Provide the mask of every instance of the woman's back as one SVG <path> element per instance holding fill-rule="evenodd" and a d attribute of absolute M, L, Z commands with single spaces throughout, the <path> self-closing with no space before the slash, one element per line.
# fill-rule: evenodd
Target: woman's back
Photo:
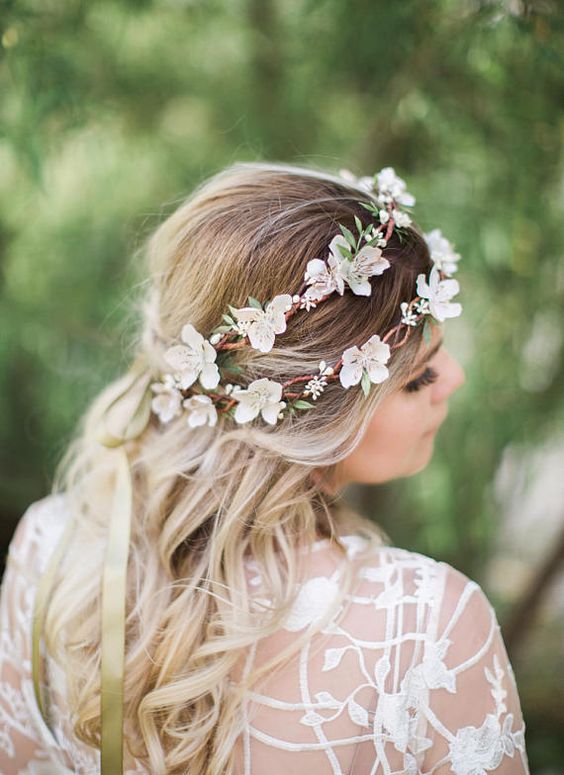
<path fill-rule="evenodd" d="M 492 607 L 478 585 L 445 563 L 400 548 L 383 546 L 357 562 L 363 539 L 350 535 L 342 539 L 356 574 L 352 592 L 330 624 L 314 635 L 294 658 L 247 695 L 245 730 L 237 742 L 237 772 L 243 775 L 290 772 L 294 775 L 330 773 L 453 773 L 466 775 L 488 772 L 517 774 L 528 772 L 524 743 L 524 727 L 515 682 Z M 99 773 L 99 754 L 76 739 L 72 733 L 62 673 L 49 656 L 47 660 L 52 736 L 35 707 L 30 668 L 32 612 L 37 578 L 44 569 L 69 516 L 63 494 L 33 503 L 21 520 L 10 548 L 1 601 L 2 643 L 0 669 L 0 759 L 4 775 L 63 772 Z M 235 683 L 251 665 L 257 666 L 287 647 L 311 623 L 322 617 L 337 595 L 345 560 L 325 538 L 315 544 L 295 605 L 283 628 L 256 643 L 231 675 Z M 248 588 L 258 605 L 268 601 L 252 557 L 247 562 Z M 129 760 L 129 772 L 146 772 L 142 767 Z"/>

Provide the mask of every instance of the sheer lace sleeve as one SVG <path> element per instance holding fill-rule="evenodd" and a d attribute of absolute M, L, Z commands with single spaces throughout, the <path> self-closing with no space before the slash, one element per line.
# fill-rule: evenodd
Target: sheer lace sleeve
<path fill-rule="evenodd" d="M 430 691 L 424 710 L 427 721 L 426 735 L 428 747 L 423 762 L 423 772 L 441 775 L 454 772 L 458 775 L 477 775 L 488 773 L 500 775 L 519 775 L 528 772 L 524 735 L 525 728 L 514 674 L 508 658 L 495 612 L 480 586 L 450 566 L 446 566 L 445 580 L 436 636 L 426 644 L 426 676 Z"/>
<path fill-rule="evenodd" d="M 260 688 L 250 693 L 245 713 L 247 728 L 238 746 L 238 775 L 285 771 L 298 775 L 472 775 L 526 775 L 528 771 L 524 740 L 524 726 L 516 686 L 493 609 L 479 586 L 447 564 L 397 547 L 382 547 L 358 567 L 358 581 L 335 620 L 319 632 L 284 669 L 272 674 Z M 248 660 L 246 669 L 277 653 L 328 607 L 340 584 L 340 570 L 333 554 L 320 548 L 311 565 L 311 575 L 302 586 L 293 612 L 283 630 L 259 642 Z M 349 554 L 354 556 L 358 542 L 350 536 Z M 260 590 L 260 577 L 251 580 Z"/>
<path fill-rule="evenodd" d="M 23 775 L 28 773 L 43 772 L 48 773 L 53 764 L 33 717 L 35 702 L 31 675 L 30 622 L 32 607 L 31 589 L 25 578 L 25 568 L 33 569 L 34 560 L 29 551 L 27 524 L 34 509 L 32 505 L 20 520 L 9 547 L 1 590 L 0 605 L 0 753 L 1 771 L 6 775 Z"/>
<path fill-rule="evenodd" d="M 57 744 L 41 717 L 34 695 L 31 668 L 31 628 L 36 579 L 44 564 L 39 549 L 41 545 L 38 519 L 44 503 L 36 502 L 29 507 L 20 520 L 9 547 L 0 594 L 0 771 L 5 775 L 46 775 L 70 773 L 57 750 Z"/>

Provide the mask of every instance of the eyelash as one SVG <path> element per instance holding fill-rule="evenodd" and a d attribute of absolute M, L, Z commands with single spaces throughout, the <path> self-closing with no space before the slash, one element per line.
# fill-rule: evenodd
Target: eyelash
<path fill-rule="evenodd" d="M 404 390 L 407 392 L 414 392 L 419 390 L 423 387 L 436 381 L 438 374 L 432 367 L 427 367 L 420 376 L 411 381 L 405 385 Z"/>

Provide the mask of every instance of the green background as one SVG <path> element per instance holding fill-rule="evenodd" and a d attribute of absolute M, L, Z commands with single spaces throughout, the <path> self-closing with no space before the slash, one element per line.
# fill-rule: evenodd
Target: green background
<path fill-rule="evenodd" d="M 557 2 L 438 0 L 387 2 L 379 0 L 279 0 L 96 2 L 1 2 L 0 29 L 0 291 L 1 531 L 4 548 L 27 504 L 48 492 L 51 472 L 84 408 L 103 385 L 127 366 L 124 347 L 135 323 L 128 304 L 143 281 L 136 252 L 145 237 L 201 179 L 237 160 L 291 161 L 364 175 L 392 165 L 416 197 L 415 217 L 427 232 L 438 225 L 463 256 L 458 273 L 464 314 L 445 326 L 446 345 L 465 367 L 467 382 L 451 399 L 449 420 L 438 434 L 433 462 L 417 476 L 375 488 L 356 488 L 352 495 L 384 527 L 395 543 L 448 561 L 483 585 L 498 613 L 520 687 L 531 770 L 536 773 L 564 773 L 563 541 L 564 503 L 558 470 L 564 472 L 563 266 L 562 243 L 563 16 Z M 547 516 L 533 537 L 515 505 L 515 459 L 520 461 L 521 488 Z M 535 486 L 535 461 L 552 444 L 550 491 Z"/>

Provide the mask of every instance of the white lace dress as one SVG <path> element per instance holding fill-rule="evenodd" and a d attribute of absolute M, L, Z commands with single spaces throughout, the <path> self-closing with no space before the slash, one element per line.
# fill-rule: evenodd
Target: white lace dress
<path fill-rule="evenodd" d="M 410 775 L 425 774 L 486 775 L 516 775 L 529 772 L 524 741 L 524 724 L 514 677 L 493 609 L 479 586 L 447 564 L 395 547 L 381 547 L 359 566 L 356 586 L 342 615 L 311 638 L 294 660 L 247 697 L 245 732 L 237 741 L 238 775 L 325 775 Z M 0 597 L 0 772 L 4 775 L 57 775 L 61 773 L 100 773 L 99 753 L 72 737 L 61 672 L 49 658 L 46 665 L 51 694 L 51 735 L 36 707 L 31 676 L 31 620 L 37 577 L 42 572 L 67 520 L 64 495 L 50 496 L 32 504 L 21 519 L 11 543 Z M 282 630 L 258 643 L 248 654 L 246 669 L 274 655 L 323 612 L 337 592 L 342 561 L 328 541 L 318 541 L 294 609 Z M 248 560 L 249 588 L 261 597 L 261 580 L 252 561 Z M 363 539 L 353 536 L 344 538 L 350 556 L 357 554 Z M 133 761 L 128 763 L 128 774 L 147 772 Z"/>

